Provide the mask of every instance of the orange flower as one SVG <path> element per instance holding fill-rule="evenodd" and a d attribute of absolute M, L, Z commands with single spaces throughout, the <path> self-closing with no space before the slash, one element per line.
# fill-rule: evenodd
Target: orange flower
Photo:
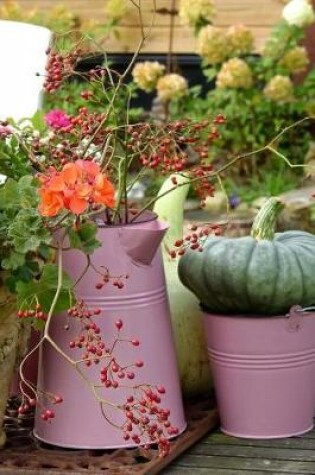
<path fill-rule="evenodd" d="M 95 179 L 94 191 L 93 198 L 95 203 L 100 203 L 108 207 L 113 207 L 115 203 L 115 199 L 114 198 L 115 192 L 114 188 L 112 184 L 103 174 L 99 173 Z"/>
<path fill-rule="evenodd" d="M 86 211 L 90 204 L 95 203 L 102 204 L 109 207 L 113 207 L 115 202 L 114 197 L 115 191 L 113 186 L 107 178 L 101 172 L 100 166 L 94 162 L 78 160 L 76 162 L 66 164 L 60 172 L 51 166 L 50 172 L 50 176 L 41 175 L 39 178 L 42 183 L 40 190 L 41 203 L 39 209 L 41 214 L 45 216 L 56 216 L 62 208 L 67 209 L 75 214 L 81 214 Z"/>
<path fill-rule="evenodd" d="M 41 202 L 39 207 L 39 211 L 42 216 L 52 217 L 57 215 L 64 206 L 63 198 L 61 194 L 50 190 L 41 188 L 39 191 Z"/>
<path fill-rule="evenodd" d="M 65 165 L 60 173 L 60 177 L 63 181 L 64 182 L 64 186 L 67 185 L 74 185 L 76 182 L 79 176 L 79 171 L 77 167 L 74 163 L 69 163 Z"/>

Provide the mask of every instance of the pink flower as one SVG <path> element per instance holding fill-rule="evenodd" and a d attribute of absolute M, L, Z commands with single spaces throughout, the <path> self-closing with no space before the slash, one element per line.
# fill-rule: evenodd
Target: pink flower
<path fill-rule="evenodd" d="M 71 122 L 69 116 L 62 110 L 58 109 L 54 109 L 45 115 L 45 120 L 48 125 L 53 128 L 58 129 L 67 127 L 71 125 Z"/>
<path fill-rule="evenodd" d="M 4 137 L 8 136 L 12 134 L 12 129 L 8 126 L 0 125 L 0 137 Z"/>

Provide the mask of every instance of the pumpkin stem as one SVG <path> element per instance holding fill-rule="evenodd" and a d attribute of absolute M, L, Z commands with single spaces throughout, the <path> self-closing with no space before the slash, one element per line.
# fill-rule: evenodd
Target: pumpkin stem
<path fill-rule="evenodd" d="M 254 239 L 259 240 L 271 240 L 274 238 L 276 221 L 279 214 L 285 206 L 278 197 L 272 197 L 267 200 L 258 213 L 255 218 L 251 230 L 251 235 Z"/>

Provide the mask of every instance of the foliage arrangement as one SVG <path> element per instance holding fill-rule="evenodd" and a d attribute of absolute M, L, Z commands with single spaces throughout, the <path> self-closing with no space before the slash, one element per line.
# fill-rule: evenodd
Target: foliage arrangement
<path fill-rule="evenodd" d="M 65 110 L 53 109 L 44 116 L 40 112 L 30 119 L 15 123 L 11 120 L 0 122 L 0 172 L 7 178 L 0 186 L 0 269 L 4 284 L 11 294 L 11 301 L 17 300 L 18 319 L 42 331 L 42 339 L 30 354 L 44 342 L 52 346 L 88 384 L 104 412 L 108 404 L 117 408 L 126 420 L 121 426 L 125 439 L 141 444 L 156 443 L 162 456 L 167 455 L 169 448 L 168 437 L 177 433 L 178 429 L 172 425 L 170 412 L 163 407 L 164 387 L 145 384 L 133 385 L 132 380 L 145 362 L 139 361 L 124 362 L 115 357 L 116 348 L 121 344 L 136 346 L 140 344 L 136 337 L 123 334 L 124 320 L 119 318 L 115 324 L 117 336 L 109 347 L 105 345 L 96 318 L 100 313 L 100 308 L 88 308 L 76 291 L 76 285 L 63 268 L 64 254 L 71 249 L 77 249 L 86 255 L 87 269 L 90 264 L 90 256 L 101 244 L 97 239 L 98 224 L 109 226 L 136 222 L 155 203 L 156 197 L 142 206 L 136 207 L 129 195 L 137 182 L 149 173 L 165 176 L 186 171 L 201 199 L 213 193 L 215 172 L 205 161 L 214 138 L 225 121 L 222 116 L 209 116 L 201 121 L 182 119 L 160 124 L 153 122 L 130 123 L 129 106 L 132 88 L 124 81 L 133 63 L 120 75 L 107 65 L 81 74 L 75 68 L 83 53 L 79 46 L 70 51 L 58 49 L 58 42 L 48 51 L 45 84 L 47 94 L 56 94 L 70 76 L 80 76 L 85 88 L 80 93 L 85 105 L 72 114 Z M 54 405 L 62 403 L 62 394 L 46 394 L 44 402 L 36 387 L 25 379 L 23 369 L 28 356 L 20 363 L 21 389 L 24 398 L 19 410 L 22 414 L 35 404 L 40 412 L 42 419 L 49 422 L 55 417 Z M 82 349 L 81 359 L 77 360 L 60 348 L 50 335 L 51 320 L 61 312 L 77 321 L 79 330 L 77 337 L 69 342 L 69 349 Z M 130 392 L 125 402 L 117 404 L 102 396 L 101 391 L 113 391 L 119 387 L 121 379 Z M 126 285 L 124 279 L 113 276 L 110 269 L 102 272 L 102 281 L 95 284 L 100 293 L 105 285 L 113 285 L 118 291 Z M 99 364 L 99 381 L 95 382 L 89 377 L 89 368 Z M 197 160 L 191 163 L 187 148 L 193 151 Z M 176 177 L 173 178 L 173 189 L 177 186 Z"/>
<path fill-rule="evenodd" d="M 209 163 L 209 154 L 217 140 L 223 140 L 225 117 L 210 110 L 196 121 L 181 115 L 175 119 L 162 122 L 151 120 L 132 122 L 129 102 L 135 87 L 127 82 L 126 77 L 135 65 L 134 77 L 141 77 L 141 70 L 134 63 L 145 39 L 143 35 L 133 59 L 122 75 L 111 69 L 107 63 L 86 73 L 79 73 L 76 67 L 83 53 L 79 46 L 69 50 L 59 49 L 59 41 L 48 52 L 45 86 L 47 94 L 57 94 L 71 76 L 80 76 L 82 87 L 80 96 L 85 105 L 76 110 L 53 109 L 44 116 L 40 113 L 31 119 L 15 123 L 9 120 L 0 124 L 0 172 L 8 178 L 0 186 L 0 268 L 6 287 L 17 301 L 19 318 L 42 331 L 40 345 L 45 341 L 64 357 L 85 380 L 89 382 L 88 367 L 100 364 L 101 389 L 117 389 L 120 379 L 129 380 L 131 393 L 125 402 L 116 408 L 125 415 L 125 421 L 121 428 L 127 441 L 130 437 L 135 443 L 157 443 L 162 456 L 168 455 L 169 447 L 168 437 L 177 433 L 177 428 L 172 426 L 170 412 L 163 407 L 164 387 L 143 385 L 131 386 L 135 371 L 143 365 L 142 361 L 132 362 L 126 366 L 124 362 L 114 363 L 113 351 L 118 343 L 139 346 L 137 338 L 122 335 L 124 320 L 119 318 L 115 325 L 117 336 L 110 348 L 106 347 L 95 318 L 100 312 L 100 308 L 88 308 L 76 291 L 76 285 L 63 269 L 63 256 L 70 249 L 77 249 L 85 254 L 88 268 L 91 254 L 102 244 L 97 240 L 98 223 L 108 227 L 118 224 L 134 223 L 157 201 L 157 196 L 139 206 L 132 202 L 131 193 L 136 184 L 148 175 L 172 176 L 173 187 L 168 189 L 167 194 L 190 182 L 201 201 L 215 192 L 215 183 L 221 179 L 227 169 L 249 157 L 268 151 L 277 155 L 276 145 L 285 132 L 295 129 L 289 126 L 256 151 L 239 154 L 219 165 Z M 78 361 L 66 354 L 50 336 L 50 326 L 54 316 L 63 311 L 79 322 L 81 330 L 76 339 L 68 343 L 71 348 L 82 349 L 82 358 Z M 208 236 L 219 232 L 217 224 L 209 223 L 197 232 L 195 228 L 186 242 L 175 243 L 176 250 L 169 251 L 174 258 L 188 248 L 200 251 Z M 175 75 L 165 79 L 159 87 L 160 97 L 167 102 L 173 97 L 182 98 L 187 85 L 183 79 Z M 37 391 L 23 376 L 24 359 L 21 365 L 21 387 L 24 399 L 19 412 L 24 413 L 32 406 L 40 404 Z M 49 394 L 46 400 L 48 405 L 39 407 L 43 420 L 50 421 L 56 416 L 52 405 L 62 403 L 62 395 Z M 124 280 L 112 277 L 110 269 L 102 274 L 103 281 L 96 287 L 101 291 L 104 285 L 114 285 L 118 290 L 124 286 Z M 160 66 L 151 67 L 150 85 L 164 72 Z M 109 401 L 98 394 L 97 398 L 103 408 Z M 176 173 L 186 176 L 184 183 L 177 183 Z M 25 391 L 25 387 L 33 393 L 31 398 Z M 95 395 L 95 384 L 90 382 L 91 388 Z"/>
<path fill-rule="evenodd" d="M 209 82 L 209 91 L 205 97 L 201 97 L 201 86 L 188 87 L 187 79 L 177 73 L 166 74 L 163 65 L 153 62 L 137 63 L 133 70 L 134 81 L 138 88 L 147 91 L 155 91 L 160 102 L 164 105 L 167 116 L 175 117 L 181 114 L 197 119 L 204 116 L 210 110 L 214 113 L 224 113 L 234 125 L 224 129 L 215 143 L 210 155 L 212 159 L 219 159 L 223 156 L 232 157 L 236 154 L 259 148 L 271 137 L 291 123 L 307 116 L 313 117 L 315 113 L 315 69 L 309 70 L 309 60 L 307 50 L 301 43 L 305 36 L 307 27 L 315 21 L 315 15 L 312 7 L 308 0 L 291 0 L 283 9 L 282 18 L 272 31 L 266 40 L 262 49 L 258 54 L 252 31 L 244 25 L 232 25 L 225 29 L 215 26 L 215 6 L 212 0 L 198 0 L 193 5 L 188 0 L 181 0 L 179 7 L 179 18 L 195 30 L 197 44 L 197 53 L 201 57 L 203 72 Z M 301 164 L 308 149 L 311 134 L 307 123 L 300 130 L 290 130 L 279 145 L 279 150 L 291 159 L 293 163 Z M 267 151 L 256 160 L 241 165 L 236 174 L 248 179 L 253 176 L 260 176 L 266 172 L 277 172 L 277 162 L 270 161 L 271 155 Z"/>

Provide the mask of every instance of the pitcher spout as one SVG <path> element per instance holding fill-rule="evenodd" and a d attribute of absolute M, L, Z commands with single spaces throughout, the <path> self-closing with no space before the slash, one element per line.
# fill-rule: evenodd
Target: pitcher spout
<path fill-rule="evenodd" d="M 165 221 L 155 219 L 155 220 L 148 222 L 138 223 L 134 226 L 126 226 L 120 230 L 120 241 L 129 256 L 135 265 L 144 266 L 150 265 L 158 249 L 169 226 Z"/>

